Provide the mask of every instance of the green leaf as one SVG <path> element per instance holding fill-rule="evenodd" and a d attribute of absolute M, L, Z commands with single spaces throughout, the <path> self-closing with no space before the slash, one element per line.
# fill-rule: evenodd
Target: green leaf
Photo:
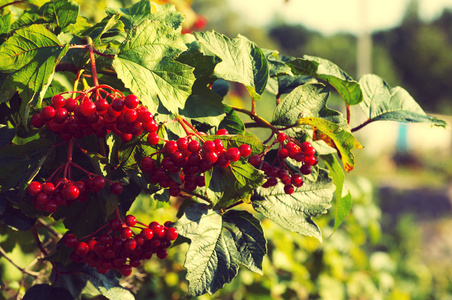
<path fill-rule="evenodd" d="M 351 150 L 356 149 L 361 149 L 362 147 L 353 134 L 342 127 L 336 124 L 320 118 L 312 117 L 308 117 L 306 118 L 302 118 L 299 120 L 299 124 L 304 124 L 313 126 L 319 133 L 316 134 L 321 136 L 325 135 L 324 139 L 331 140 L 338 151 L 342 160 L 345 170 L 349 172 L 354 168 L 354 156 Z"/>
<path fill-rule="evenodd" d="M 220 123 L 220 127 L 225 129 L 231 134 L 241 135 L 245 134 L 246 131 L 244 123 L 233 109 L 226 105 L 225 104 L 225 109 L 226 115 L 222 122 Z"/>
<path fill-rule="evenodd" d="M 9 128 L 5 125 L 4 124 L 0 124 L 0 148 L 1 148 L 7 145 L 12 142 L 17 132 L 17 128 Z"/>
<path fill-rule="evenodd" d="M 174 225 L 179 234 L 192 240 L 186 256 L 186 260 L 184 266 L 187 270 L 186 278 L 189 282 L 189 296 L 198 296 L 206 293 L 213 294 L 225 284 L 231 281 L 237 274 L 239 265 L 243 265 L 252 271 L 262 274 L 262 264 L 263 258 L 266 253 L 266 241 L 261 227 L 258 220 L 249 213 L 244 211 L 229 211 L 222 216 L 202 205 L 195 205 L 185 209 L 184 214 Z"/>
<path fill-rule="evenodd" d="M 0 19 L 0 35 L 2 34 L 6 34 L 9 32 L 11 24 L 11 12 L 7 13 L 9 14 L 3 15 Z"/>
<path fill-rule="evenodd" d="M 0 70 L 9 73 L 0 89 L 0 101 L 8 101 L 15 92 L 19 91 L 23 100 L 21 111 L 25 120 L 28 120 L 28 111 L 30 103 L 33 105 L 40 104 L 51 81 L 57 64 L 67 51 L 69 44 L 65 47 L 61 45 L 56 36 L 49 31 L 42 25 L 32 25 L 26 28 L 17 30 L 16 33 L 5 42 L 0 50 Z"/>
<path fill-rule="evenodd" d="M 446 122 L 435 117 L 428 116 L 406 90 L 400 87 L 391 88 L 385 81 L 376 75 L 365 75 L 359 80 L 364 94 L 364 101 L 359 105 L 369 119 L 366 123 L 368 123 L 379 120 L 406 122 L 420 122 L 429 123 L 436 126 L 446 127 Z"/>
<path fill-rule="evenodd" d="M 191 88 L 195 79 L 193 73 L 193 68 L 184 64 L 175 61 L 173 57 L 184 51 L 186 47 L 179 34 L 177 34 L 173 28 L 168 26 L 161 22 L 146 20 L 138 26 L 130 31 L 127 39 L 120 47 L 120 52 L 115 58 L 113 62 L 113 66 L 119 77 L 130 90 L 139 97 L 143 104 L 147 106 L 150 111 L 157 111 L 160 101 L 171 113 L 177 113 L 180 108 L 184 108 L 186 100 L 191 93 Z"/>
<path fill-rule="evenodd" d="M 329 170 L 334 184 L 336 187 L 336 209 L 334 227 L 334 232 L 340 226 L 344 219 L 350 212 L 352 204 L 352 198 L 349 190 L 345 185 L 345 176 L 343 170 L 341 166 L 334 155 L 330 154 L 331 155 L 322 155 L 321 157 L 323 161 Z"/>
<path fill-rule="evenodd" d="M 72 24 L 76 23 L 79 11 L 79 5 L 73 1 L 67 0 L 56 0 L 58 1 L 53 1 L 45 3 L 40 9 L 41 15 L 43 15 L 45 19 L 50 20 L 56 24 L 57 31 L 59 32 L 63 30 L 68 26 Z"/>
<path fill-rule="evenodd" d="M 268 64 L 264 54 L 260 48 L 243 36 L 240 35 L 236 38 L 232 40 L 221 34 L 214 32 L 196 32 L 195 35 L 200 45 L 201 51 L 205 54 L 210 56 L 214 55 L 223 60 L 216 66 L 214 74 L 216 77 L 231 81 L 239 82 L 245 85 L 253 99 L 260 99 L 262 94 L 266 88 L 269 75 Z"/>
<path fill-rule="evenodd" d="M 316 182 L 305 181 L 302 187 L 296 189 L 293 194 L 287 195 L 284 191 L 284 185 L 280 183 L 273 187 L 269 188 L 258 188 L 252 198 L 252 203 L 255 210 L 276 223 L 291 231 L 306 235 L 315 237 L 321 241 L 322 237 L 320 229 L 314 222 L 312 218 L 322 214 L 331 206 L 330 203 L 332 199 L 335 188 L 333 183 L 325 170 L 320 169 Z"/>
<path fill-rule="evenodd" d="M 99 274 L 95 268 L 90 268 L 86 263 L 82 269 L 84 274 L 88 277 L 88 279 L 99 292 L 108 299 L 114 300 L 118 299 L 125 300 L 135 300 L 134 295 L 129 291 L 121 286 L 118 279 L 116 275 L 111 271 L 106 274 Z"/>
<path fill-rule="evenodd" d="M 120 19 L 124 24 L 125 29 L 130 29 L 138 25 L 146 20 L 151 20 L 164 22 L 167 25 L 177 29 L 181 26 L 183 19 L 183 15 L 177 12 L 174 5 L 162 5 L 154 6 L 158 10 L 154 13 L 152 13 L 153 5 L 152 7 L 151 2 L 147 0 L 141 0 L 130 7 L 117 9 L 109 8 L 106 9 L 106 13 L 111 17 L 112 15 L 117 14 L 121 16 Z"/>
<path fill-rule="evenodd" d="M 297 59 L 287 63 L 291 67 L 294 74 L 297 75 L 308 75 L 324 81 L 333 87 L 339 93 L 346 103 L 348 105 L 355 105 L 360 103 L 363 99 L 362 91 L 361 91 L 359 83 L 357 82 L 344 71 L 335 64 L 327 60 L 322 58 L 305 55 L 303 59 Z M 317 64 L 317 67 L 314 72 L 312 63 Z"/>
<path fill-rule="evenodd" d="M 24 11 L 18 19 L 12 24 L 11 25 L 10 30 L 14 30 L 25 27 L 35 24 L 41 24 L 46 23 L 46 20 L 39 14 L 37 10 L 35 10 L 31 9 L 31 10 Z"/>

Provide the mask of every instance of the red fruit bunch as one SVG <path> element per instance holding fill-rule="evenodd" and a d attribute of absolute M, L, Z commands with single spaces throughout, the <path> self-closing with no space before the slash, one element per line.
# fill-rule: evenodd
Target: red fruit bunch
<path fill-rule="evenodd" d="M 98 273 L 104 274 L 113 269 L 118 271 L 124 276 L 129 276 L 132 272 L 132 268 L 141 266 L 141 261 L 150 259 L 154 254 L 160 259 L 165 259 L 168 255 L 167 249 L 178 236 L 177 230 L 171 226 L 172 222 L 166 222 L 163 226 L 156 222 L 152 222 L 148 225 L 138 222 L 135 216 L 131 215 L 127 215 L 124 219 L 114 218 L 105 226 L 99 230 L 106 229 L 106 233 L 101 234 L 95 237 L 89 236 L 85 238 L 79 239 L 73 234 L 67 234 L 64 240 L 66 246 L 74 249 L 70 257 L 73 262 L 80 263 L 86 263 L 91 267 L 96 269 Z"/>
<path fill-rule="evenodd" d="M 32 196 L 31 200 L 37 210 L 53 213 L 61 206 L 68 206 L 76 201 L 80 202 L 84 202 L 88 199 L 90 192 L 100 192 L 106 184 L 106 179 L 101 176 L 93 176 L 91 178 L 74 181 L 70 179 L 58 179 L 53 182 L 50 180 L 43 182 L 34 181 L 30 183 L 27 189 L 28 194 Z M 110 189 L 113 194 L 118 195 L 122 193 L 124 187 L 118 182 L 111 182 Z"/>
<path fill-rule="evenodd" d="M 238 147 L 233 147 L 226 149 L 221 139 L 210 140 L 204 141 L 203 144 L 191 136 L 179 138 L 177 141 L 166 141 L 162 150 L 163 158 L 159 161 L 154 160 L 151 156 L 143 158 L 141 162 L 141 167 L 143 171 L 150 174 L 150 181 L 154 184 L 158 184 L 163 188 L 168 188 L 171 196 L 179 196 L 183 188 L 187 191 L 192 191 L 205 185 L 204 173 L 212 168 L 216 165 L 222 168 L 227 168 L 232 162 L 236 162 L 242 157 L 248 157 L 251 153 L 251 149 L 249 145 L 243 144 Z M 147 140 L 150 145 L 157 145 L 160 139 L 156 133 L 149 133 Z M 219 129 L 216 134 L 219 135 L 225 135 L 230 134 L 224 129 Z M 179 175 L 176 181 L 172 175 Z"/>
<path fill-rule="evenodd" d="M 286 194 L 292 194 L 295 190 L 296 187 L 301 187 L 304 181 L 302 175 L 308 175 L 312 173 L 312 167 L 318 164 L 318 159 L 315 155 L 315 150 L 310 142 L 302 142 L 300 145 L 296 140 L 291 141 L 284 132 L 277 133 L 276 142 L 279 143 L 278 156 L 273 165 L 263 160 L 263 155 L 255 155 L 249 158 L 249 163 L 255 167 L 265 172 L 266 181 L 263 185 L 264 188 L 268 188 L 276 185 L 280 180 L 284 185 L 284 190 Z M 294 173 L 288 168 L 284 161 L 288 158 L 292 159 L 302 164 L 298 173 Z"/>
<path fill-rule="evenodd" d="M 64 140 L 68 141 L 74 137 L 77 138 L 94 134 L 100 138 L 104 137 L 111 131 L 118 135 L 124 142 L 128 142 L 134 137 L 141 135 L 144 132 L 156 132 L 158 129 L 158 124 L 154 121 L 153 116 L 145 106 L 139 106 L 139 98 L 134 95 L 129 95 L 125 97 L 119 92 L 110 93 L 105 90 L 109 86 L 99 86 L 81 93 L 78 97 L 65 99 L 61 94 L 53 96 L 50 105 L 43 107 L 40 113 L 33 115 L 31 119 L 31 124 L 37 128 L 46 127 L 57 134 Z"/>

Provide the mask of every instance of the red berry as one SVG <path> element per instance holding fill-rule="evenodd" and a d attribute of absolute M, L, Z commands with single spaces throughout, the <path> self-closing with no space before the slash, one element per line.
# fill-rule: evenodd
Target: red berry
<path fill-rule="evenodd" d="M 77 187 L 79 189 L 79 193 L 82 194 L 84 194 L 86 191 L 86 185 L 85 181 L 77 181 L 72 184 Z"/>
<path fill-rule="evenodd" d="M 63 198 L 69 201 L 72 201 L 78 198 L 79 194 L 79 190 L 75 185 L 69 184 L 71 185 L 68 185 L 62 190 L 62 194 Z"/>
<path fill-rule="evenodd" d="M 131 123 L 137 120 L 138 113 L 135 110 L 131 109 L 127 109 L 129 110 L 125 111 L 123 116 L 125 121 L 128 123 Z"/>
<path fill-rule="evenodd" d="M 304 162 L 309 165 L 312 166 L 313 166 L 317 165 L 318 161 L 318 158 L 315 156 L 307 156 L 306 158 L 305 156 Z"/>
<path fill-rule="evenodd" d="M 57 108 L 55 114 L 54 119 L 53 119 L 55 123 L 59 124 L 64 122 L 66 120 L 68 116 L 68 112 L 66 108 Z"/>
<path fill-rule="evenodd" d="M 296 146 L 293 142 L 289 142 L 285 145 L 285 149 L 287 149 L 289 153 L 294 152 L 292 153 L 300 152 L 297 150 L 299 150 L 297 146 L 297 144 Z"/>
<path fill-rule="evenodd" d="M 199 15 L 198 16 L 193 25 L 193 29 L 194 28 L 197 30 L 202 30 L 207 24 L 207 20 L 205 16 Z"/>
<path fill-rule="evenodd" d="M 121 231 L 121 237 L 125 238 L 126 239 L 132 237 L 133 233 L 133 232 L 130 228 L 126 227 L 127 228 L 122 228 Z"/>
<path fill-rule="evenodd" d="M 165 249 L 160 249 L 156 252 L 156 256 L 160 259 L 164 259 L 167 258 L 168 254 L 167 250 Z"/>
<path fill-rule="evenodd" d="M 125 106 L 129 108 L 129 109 L 133 109 L 137 107 L 139 103 L 139 100 L 137 96 L 132 94 L 125 96 L 124 102 Z"/>
<path fill-rule="evenodd" d="M 291 179 L 291 184 L 295 186 L 296 187 L 301 187 L 303 183 L 303 177 L 298 174 L 294 174 Z"/>
<path fill-rule="evenodd" d="M 305 155 L 306 156 L 313 156 L 315 154 L 315 150 L 312 145 L 312 144 L 308 142 L 304 142 L 300 145 L 300 149 Z"/>
<path fill-rule="evenodd" d="M 79 242 L 76 246 L 74 250 L 74 253 L 81 257 L 87 256 L 85 255 L 89 252 L 89 248 L 88 245 L 84 242 Z"/>
<path fill-rule="evenodd" d="M 52 106 L 56 109 L 64 107 L 66 101 L 62 95 L 54 95 L 51 100 L 52 104 Z"/>
<path fill-rule="evenodd" d="M 241 144 L 239 148 L 240 152 L 240 155 L 243 157 L 248 157 L 251 153 L 251 147 L 247 144 L 242 144 L 242 146 Z"/>
<path fill-rule="evenodd" d="M 197 153 L 200 149 L 200 145 L 198 141 L 194 140 L 193 140 L 189 142 L 188 147 L 187 149 L 192 153 Z"/>
<path fill-rule="evenodd" d="M 130 238 L 129 238 L 125 240 L 123 244 L 123 248 L 126 250 L 131 251 L 135 249 L 136 248 L 136 244 L 137 244 L 135 240 L 136 239 Z"/>
<path fill-rule="evenodd" d="M 183 151 L 187 149 L 188 147 L 188 140 L 186 138 L 182 137 L 178 139 L 177 142 L 178 149 L 179 151 Z"/>
<path fill-rule="evenodd" d="M 32 196 L 36 196 L 40 193 L 41 193 L 42 186 L 39 182 L 35 181 L 34 181 L 30 183 L 27 189 L 27 192 Z"/>
<path fill-rule="evenodd" d="M 117 112 L 121 112 L 123 110 L 124 106 L 124 101 L 118 98 L 116 98 L 112 101 L 111 105 L 112 109 L 116 111 Z"/>
<path fill-rule="evenodd" d="M 140 165 L 144 172 L 150 173 L 151 172 L 155 169 L 155 161 L 150 157 L 144 157 L 142 160 Z"/>
<path fill-rule="evenodd" d="M 177 151 L 178 147 L 177 142 L 175 141 L 167 141 L 164 146 L 165 150 L 168 154 L 171 154 Z"/>
<path fill-rule="evenodd" d="M 251 157 L 250 156 L 249 163 L 252 165 L 257 168 L 261 165 L 262 161 L 262 159 L 260 155 L 255 155 Z"/>
<path fill-rule="evenodd" d="M 49 182 L 45 183 L 43 183 L 41 187 L 42 192 L 43 192 L 49 195 L 53 194 L 55 190 L 55 187 L 53 183 Z"/>
<path fill-rule="evenodd" d="M 230 133 L 225 129 L 219 129 L 216 133 L 216 135 L 227 135 Z"/>
<path fill-rule="evenodd" d="M 69 112 L 74 112 L 75 109 L 78 105 L 77 100 L 73 99 L 74 98 L 70 98 L 68 99 L 67 99 L 64 106 L 67 110 Z"/>
<path fill-rule="evenodd" d="M 151 240 L 153 238 L 153 234 L 154 234 L 152 230 L 149 228 L 144 228 L 144 230 L 143 228 L 141 232 L 140 236 L 141 235 L 143 239 L 147 240 Z"/>
<path fill-rule="evenodd" d="M 157 145 L 159 142 L 159 137 L 157 133 L 155 132 L 150 132 L 147 137 L 147 141 L 149 145 Z"/>
<path fill-rule="evenodd" d="M 138 120 L 143 123 L 152 123 L 150 122 L 154 121 L 152 114 L 148 111 L 140 111 L 138 115 Z"/>
<path fill-rule="evenodd" d="M 40 114 L 41 114 L 41 118 L 45 121 L 48 121 L 52 119 L 55 115 L 55 110 L 54 108 L 50 106 L 47 106 L 43 108 Z"/>
<path fill-rule="evenodd" d="M 129 226 L 135 226 L 137 222 L 137 220 L 135 216 L 131 215 L 127 215 L 124 220 L 126 225 Z"/>
<path fill-rule="evenodd" d="M 285 185 L 284 188 L 284 192 L 289 195 L 293 193 L 295 189 L 293 185 L 289 184 L 287 185 Z"/>
<path fill-rule="evenodd" d="M 277 135 L 277 140 L 279 143 L 283 143 L 287 138 L 287 134 L 282 132 L 279 132 Z"/>
<path fill-rule="evenodd" d="M 214 142 L 209 140 L 209 141 L 204 142 L 203 147 L 202 147 L 205 152 L 214 152 L 216 147 L 215 148 L 215 144 Z"/>
<path fill-rule="evenodd" d="M 119 182 L 114 182 L 110 187 L 110 191 L 115 195 L 120 195 L 123 191 L 123 187 L 121 183 Z"/>
<path fill-rule="evenodd" d="M 35 128 L 39 128 L 43 127 L 45 123 L 40 114 L 34 114 L 31 119 L 31 123 Z"/>
<path fill-rule="evenodd" d="M 203 156 L 207 163 L 210 164 L 214 164 L 218 159 L 218 154 L 215 152 L 205 152 Z"/>
<path fill-rule="evenodd" d="M 240 158 L 241 154 L 239 149 L 234 147 L 233 148 L 229 148 L 226 152 L 226 158 L 231 161 L 238 161 Z"/>
<path fill-rule="evenodd" d="M 172 241 L 176 240 L 176 239 L 178 235 L 176 228 L 172 227 L 168 227 L 170 228 L 167 228 L 165 232 L 165 236 L 168 240 Z"/>
<path fill-rule="evenodd" d="M 104 112 L 108 109 L 109 105 L 108 101 L 104 99 L 101 98 L 95 101 L 96 110 L 99 112 Z"/>
<path fill-rule="evenodd" d="M 89 185 L 90 191 L 95 192 L 100 192 L 104 187 L 106 182 L 104 177 L 100 176 L 94 176 L 90 181 Z"/>
<path fill-rule="evenodd" d="M 115 219 L 117 218 L 110 220 L 109 224 L 110 228 L 114 231 L 120 231 L 122 228 L 122 221 L 119 219 Z"/>
<path fill-rule="evenodd" d="M 178 197 L 180 195 L 181 189 L 180 187 L 170 187 L 168 191 L 169 191 L 170 196 L 174 197 Z"/>
<path fill-rule="evenodd" d="M 92 116 L 96 111 L 96 105 L 90 100 L 86 100 L 88 101 L 84 101 L 80 106 L 80 112 L 84 115 L 82 116 L 88 117 Z"/>
<path fill-rule="evenodd" d="M 304 175 L 308 175 L 312 173 L 312 169 L 310 165 L 306 164 L 303 164 L 301 168 L 300 166 L 300 172 Z"/>
<path fill-rule="evenodd" d="M 77 237 L 73 234 L 69 234 L 65 237 L 64 242 L 67 248 L 73 248 L 77 246 L 78 242 L 78 241 Z"/>
<path fill-rule="evenodd" d="M 289 155 L 289 151 L 287 149 L 283 148 L 281 148 L 280 150 L 279 148 L 278 155 L 279 157 L 283 159 L 287 158 Z"/>
<path fill-rule="evenodd" d="M 119 270 L 119 271 L 123 276 L 127 276 L 131 275 L 132 271 L 132 267 L 129 265 L 122 265 Z"/>
<path fill-rule="evenodd" d="M 225 148 L 224 149 L 224 145 L 223 143 L 220 139 L 216 139 L 213 141 L 215 145 L 215 152 L 219 153 L 223 152 Z"/>
<path fill-rule="evenodd" d="M 165 233 L 165 231 L 164 227 L 157 222 L 156 223 L 155 221 L 150 223 L 149 227 L 153 232 L 156 237 L 160 238 L 164 237 Z"/>

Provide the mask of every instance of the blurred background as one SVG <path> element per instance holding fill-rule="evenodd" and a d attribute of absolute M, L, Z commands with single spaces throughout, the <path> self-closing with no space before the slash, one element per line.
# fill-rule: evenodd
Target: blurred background
<path fill-rule="evenodd" d="M 213 296 L 203 296 L 198 299 L 398 299 L 452 299 L 452 157 L 452 136 L 450 128 L 434 128 L 421 124 L 402 124 L 391 122 L 374 122 L 355 133 L 364 149 L 355 151 L 356 167 L 347 177 L 347 185 L 353 197 L 352 212 L 333 235 L 334 209 L 317 221 L 324 234 L 323 243 L 287 231 L 269 221 L 263 221 L 264 230 L 269 242 L 269 252 L 264 261 L 264 275 L 259 275 L 242 268 L 236 278 Z M 364 73 L 374 73 L 382 77 L 392 86 L 403 86 L 428 113 L 452 123 L 452 0 L 284 0 L 161 0 L 160 3 L 173 3 L 186 17 L 183 30 L 214 30 L 233 38 L 241 33 L 262 48 L 277 49 L 282 54 L 300 57 L 306 54 L 331 60 L 357 80 Z M 122 283 L 137 292 L 137 299 L 182 299 L 188 289 L 183 266 L 187 244 L 172 250 L 168 259 L 164 261 L 153 259 L 132 277 Z M 152 202 L 149 198 L 141 197 L 132 207 L 133 213 L 144 222 L 174 220 L 176 212 L 165 205 Z M 81 5 L 82 14 L 93 21 L 102 20 L 105 6 L 120 7 L 132 5 L 134 1 L 103 1 L 74 0 Z M 226 100 L 236 104 L 241 101 L 242 90 L 232 85 Z M 258 113 L 270 120 L 269 110 L 265 100 L 258 104 Z M 364 117 L 358 109 L 352 113 L 352 128 L 360 124 Z M 7 268 L 11 274 L 2 275 L 4 281 L 22 275 L 13 268 Z M 341 101 L 333 96 L 328 106 L 342 110 Z M 95 294 L 86 294 L 88 299 Z"/>

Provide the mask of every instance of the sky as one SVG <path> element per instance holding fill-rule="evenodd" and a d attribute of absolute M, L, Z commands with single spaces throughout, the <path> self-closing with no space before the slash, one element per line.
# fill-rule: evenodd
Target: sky
<path fill-rule="evenodd" d="M 410 0 L 289 0 L 287 3 L 283 0 L 228 0 L 234 10 L 244 15 L 247 21 L 251 24 L 258 26 L 263 26 L 272 20 L 277 15 L 285 19 L 289 23 L 300 23 L 309 28 L 320 31 L 326 34 L 331 34 L 342 31 L 354 33 L 359 33 L 365 28 L 372 31 L 373 30 L 385 29 L 396 26 L 400 23 L 405 11 L 406 5 Z M 431 20 L 439 15 L 444 7 L 452 8 L 452 0 L 420 0 L 420 6 L 421 18 L 425 20 Z M 364 4 L 367 5 L 367 16 L 362 13 L 359 7 Z"/>

